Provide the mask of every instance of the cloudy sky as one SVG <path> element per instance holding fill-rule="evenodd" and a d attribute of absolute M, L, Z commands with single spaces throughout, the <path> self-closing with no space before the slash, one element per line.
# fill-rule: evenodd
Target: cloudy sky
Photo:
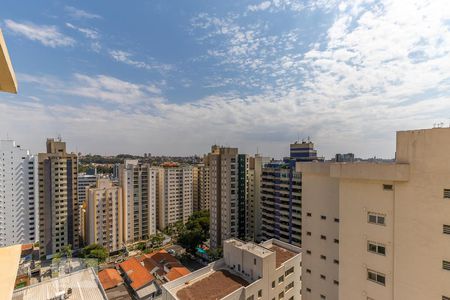
<path fill-rule="evenodd" d="M 0 139 L 8 136 L 34 152 L 44 150 L 45 138 L 60 135 L 68 142 L 69 150 L 105 154 L 150 152 L 154 154 L 183 155 L 207 153 L 213 143 L 239 147 L 244 154 L 258 152 L 280 158 L 287 154 L 289 143 L 310 136 L 321 154 L 329 158 L 337 152 L 352 152 L 361 157 L 394 157 L 395 131 L 431 127 L 438 122 L 450 125 L 450 11 L 447 0 L 347 1 L 319 0 L 184 1 L 164 0 L 123 2 L 119 1 L 43 1 L 3 0 L 0 15 L 0 27 L 4 33 L 19 83 L 19 95 L 0 94 Z"/>

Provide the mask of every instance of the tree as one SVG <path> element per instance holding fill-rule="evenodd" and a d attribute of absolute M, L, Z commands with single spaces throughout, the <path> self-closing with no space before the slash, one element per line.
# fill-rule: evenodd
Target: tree
<path fill-rule="evenodd" d="M 158 233 L 152 236 L 151 237 L 149 243 L 150 244 L 152 248 L 158 248 L 162 247 L 162 246 L 164 239 L 164 235 L 162 233 L 158 232 Z"/>
<path fill-rule="evenodd" d="M 204 236 L 202 232 L 198 230 L 186 230 L 180 234 L 178 238 L 178 243 L 190 253 L 194 255 L 197 250 L 197 247 L 204 242 L 203 236 L 204 238 Z"/>
<path fill-rule="evenodd" d="M 99 260 L 100 262 L 104 262 L 108 256 L 108 251 L 103 246 L 96 244 L 91 244 L 82 249 L 81 254 L 80 256 L 84 258 L 94 258 Z"/>

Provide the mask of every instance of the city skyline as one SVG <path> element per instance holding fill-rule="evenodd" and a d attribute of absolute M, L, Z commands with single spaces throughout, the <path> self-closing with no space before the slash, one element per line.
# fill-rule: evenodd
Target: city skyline
<path fill-rule="evenodd" d="M 449 13 L 443 0 L 426 3 L 419 1 L 319 1 L 273 0 L 269 1 L 242 1 L 235 3 L 216 1 L 205 3 L 176 3 L 172 1 L 158 1 L 127 6 L 108 2 L 26 3 L 26 11 L 15 1 L 6 1 L 0 15 L 0 25 L 9 48 L 19 84 L 19 95 L 0 94 L 0 139 L 9 136 L 34 153 L 42 152 L 45 138 L 62 135 L 72 151 L 103 154 L 144 153 L 175 155 L 204 154 L 214 144 L 237 147 L 244 153 L 256 153 L 279 158 L 288 154 L 288 143 L 311 136 L 321 156 L 331 158 L 336 153 L 354 152 L 355 156 L 393 158 L 395 150 L 394 137 L 397 130 L 428 128 L 439 122 L 449 123 L 450 102 L 446 99 L 450 82 L 447 72 L 450 66 L 446 56 L 450 50 Z"/>

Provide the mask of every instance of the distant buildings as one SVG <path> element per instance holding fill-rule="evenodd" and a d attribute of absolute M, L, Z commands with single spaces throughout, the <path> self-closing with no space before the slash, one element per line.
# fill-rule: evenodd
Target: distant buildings
<path fill-rule="evenodd" d="M 396 158 L 394 162 L 320 163 L 300 163 L 297 168 L 303 175 L 303 215 L 303 255 L 302 299 L 393 299 L 450 299 L 450 256 L 448 250 L 450 246 L 450 128 L 435 128 L 434 129 L 403 131 L 397 133 Z"/>
<path fill-rule="evenodd" d="M 152 235 L 156 234 L 157 216 L 156 208 L 157 204 L 157 182 L 158 170 L 148 165 L 139 164 L 137 160 L 125 160 L 124 164 L 120 166 L 119 177 L 119 185 L 122 187 L 124 203 L 124 231 L 126 242 L 130 242 L 147 239 Z"/>
<path fill-rule="evenodd" d="M 29 151 L 22 148 L 11 140 L 0 140 L 0 247 L 3 247 L 16 244 L 34 243 L 38 238 L 38 207 L 37 190 L 38 186 L 37 181 L 37 161 L 35 156 L 30 155 Z"/>
<path fill-rule="evenodd" d="M 353 153 L 349 153 L 341 154 L 340 153 L 335 155 L 335 162 L 351 162 L 355 161 L 355 157 Z"/>
<path fill-rule="evenodd" d="M 85 210 L 83 229 L 82 233 L 84 242 L 88 245 L 93 244 L 98 244 L 104 247 L 110 252 L 116 251 L 123 248 L 125 240 L 123 219 L 124 211 L 124 206 L 122 188 L 117 186 L 113 186 L 112 182 L 108 179 L 98 179 L 94 187 L 87 188 L 87 196 Z"/>
<path fill-rule="evenodd" d="M 214 262 L 203 268 L 163 285 L 162 300 L 178 300 L 201 299 L 207 300 L 228 299 L 300 299 L 301 284 L 300 280 L 301 270 L 301 249 L 292 245 L 276 240 L 269 240 L 259 245 L 251 242 L 245 242 L 235 239 L 230 239 L 223 242 L 224 258 Z"/>
<path fill-rule="evenodd" d="M 167 250 L 162 249 L 153 252 L 149 254 L 145 254 L 142 262 L 145 268 L 153 275 L 158 279 L 163 282 L 167 282 L 175 280 L 191 272 L 185 267 L 173 256 L 166 251 Z"/>
<path fill-rule="evenodd" d="M 209 162 L 205 156 L 205 160 L 203 164 L 198 165 L 198 185 L 199 189 L 198 202 L 199 200 L 198 206 L 199 210 L 210 210 L 210 173 Z"/>
<path fill-rule="evenodd" d="M 193 210 L 193 171 L 191 166 L 180 166 L 174 163 L 165 163 L 156 169 L 158 173 L 157 186 L 157 198 L 158 224 L 158 228 L 162 230 L 171 224 L 181 221 L 185 223 L 192 214 Z"/>
<path fill-rule="evenodd" d="M 215 145 L 211 147 L 211 152 L 206 156 L 209 163 L 210 197 L 210 241 L 212 249 L 222 246 L 222 241 L 238 235 L 238 157 L 238 149 L 221 147 Z"/>
<path fill-rule="evenodd" d="M 61 251 L 64 246 L 71 245 L 72 249 L 77 249 L 79 245 L 80 224 L 79 219 L 80 218 L 77 192 L 78 188 L 77 180 L 78 172 L 77 168 L 78 164 L 76 153 L 66 153 L 66 144 L 60 140 L 48 139 L 46 144 L 47 148 L 47 153 L 38 153 L 39 199 L 39 230 L 40 256 L 50 256 Z"/>

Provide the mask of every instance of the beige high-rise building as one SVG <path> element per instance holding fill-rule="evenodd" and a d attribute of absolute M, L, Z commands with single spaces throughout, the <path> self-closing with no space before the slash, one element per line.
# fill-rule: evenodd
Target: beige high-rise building
<path fill-rule="evenodd" d="M 77 249 L 79 245 L 80 226 L 79 217 L 79 209 L 77 193 L 77 170 L 78 162 L 76 153 L 66 153 L 66 144 L 60 140 L 47 139 L 47 153 L 38 153 L 38 159 L 39 197 L 39 230 L 40 256 L 49 256 L 61 251 L 63 247 L 70 244 L 73 249 Z"/>
<path fill-rule="evenodd" d="M 192 166 L 182 166 L 172 163 L 166 163 L 158 168 L 158 183 L 157 187 L 158 191 L 157 199 L 158 215 L 158 228 L 162 230 L 171 224 L 181 221 L 185 223 L 192 214 L 193 210 L 193 175 Z"/>
<path fill-rule="evenodd" d="M 222 241 L 238 235 L 238 148 L 231 148 L 221 147 L 214 145 L 211 149 L 211 153 L 208 154 L 210 187 L 210 241 L 212 249 L 222 246 Z"/>
<path fill-rule="evenodd" d="M 199 206 L 200 210 L 210 210 L 210 179 L 209 162 L 206 155 L 205 155 L 204 159 L 204 163 L 199 166 L 199 175 L 198 173 L 199 179 Z"/>
<path fill-rule="evenodd" d="M 156 234 L 157 215 L 156 210 L 157 188 L 156 189 L 158 169 L 149 165 L 140 165 L 137 160 L 126 160 L 119 168 L 119 184 L 123 192 L 123 199 L 124 203 L 123 212 L 124 217 L 123 222 L 123 232 L 127 243 L 147 239 L 152 235 Z"/>
<path fill-rule="evenodd" d="M 123 232 L 123 210 L 122 187 L 114 186 L 109 179 L 97 179 L 97 184 L 93 187 L 87 188 L 86 199 L 85 225 L 84 240 L 88 246 L 95 243 L 103 246 L 110 252 L 117 251 L 123 247 L 125 240 Z"/>
<path fill-rule="evenodd" d="M 450 128 L 432 128 L 434 129 L 403 131 L 397 133 L 396 157 L 393 163 L 299 163 L 296 168 L 303 173 L 303 246 L 302 299 L 381 299 L 385 300 L 394 299 L 422 300 L 427 299 L 450 299 Z"/>
<path fill-rule="evenodd" d="M 196 165 L 192 167 L 192 195 L 193 201 L 192 199 L 193 207 L 193 211 L 199 211 L 200 209 L 200 179 L 199 175 L 200 171 L 200 165 Z"/>
<path fill-rule="evenodd" d="M 262 172 L 264 165 L 270 162 L 271 158 L 262 156 L 257 153 L 254 158 L 254 170 L 253 183 L 254 195 L 249 204 L 248 221 L 249 222 L 248 229 L 248 239 L 259 242 L 262 240 L 261 230 L 262 226 L 262 209 L 261 200 Z"/>

